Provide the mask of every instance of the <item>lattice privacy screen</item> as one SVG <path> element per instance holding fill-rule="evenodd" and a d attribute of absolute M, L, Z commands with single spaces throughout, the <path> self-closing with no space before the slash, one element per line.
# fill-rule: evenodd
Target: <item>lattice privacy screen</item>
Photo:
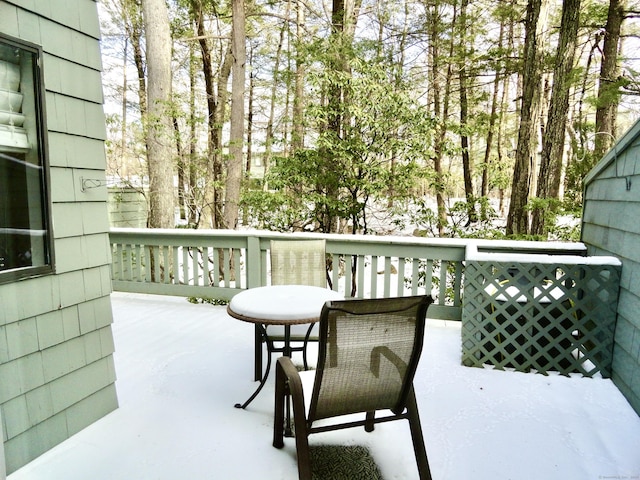
<path fill-rule="evenodd" d="M 599 371 L 603 377 L 610 377 L 613 351 L 614 334 L 620 270 L 620 266 L 581 264 L 551 264 L 481 261 L 467 261 L 465 269 L 462 326 L 462 363 L 467 366 L 495 365 L 497 369 L 513 368 L 519 371 L 535 370 L 539 372 L 556 371 L 566 374 L 578 372 L 590 377 Z"/>

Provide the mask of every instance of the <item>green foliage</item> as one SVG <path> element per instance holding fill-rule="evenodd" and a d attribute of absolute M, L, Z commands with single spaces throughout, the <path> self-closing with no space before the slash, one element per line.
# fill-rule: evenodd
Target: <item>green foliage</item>
<path fill-rule="evenodd" d="M 331 193 L 339 190 L 345 170 L 342 166 L 336 166 L 336 162 L 330 157 L 316 150 L 300 151 L 290 157 L 280 157 L 276 159 L 276 163 L 271 169 L 268 176 L 269 185 L 276 191 L 272 193 L 274 199 L 281 205 L 288 205 L 294 212 L 279 212 L 286 217 L 286 222 L 281 222 L 281 229 L 308 229 L 324 231 L 329 231 L 329 225 L 325 225 L 325 218 L 336 217 L 344 217 L 349 215 L 350 202 L 344 202 L 342 196 L 337 196 Z"/>
<path fill-rule="evenodd" d="M 460 189 L 460 135 L 468 136 L 475 185 L 486 166 L 490 193 L 510 188 L 513 172 L 513 151 L 519 126 L 518 89 L 513 88 L 524 68 L 520 51 L 527 2 L 468 3 L 462 16 L 462 5 L 425 3 L 380 2 L 358 11 L 354 33 L 342 35 L 326 23 L 331 13 L 307 4 L 303 36 L 296 33 L 295 11 L 288 2 L 246 2 L 248 36 L 251 40 L 251 83 L 252 151 L 260 152 L 271 107 L 274 113 L 268 152 L 291 152 L 293 126 L 291 102 L 299 102 L 306 110 L 304 141 L 309 150 L 281 160 L 267 180 L 272 192 L 259 192 L 260 186 L 245 184 L 244 217 L 264 228 L 281 230 L 310 229 L 325 231 L 350 223 L 354 231 L 366 233 L 372 205 L 398 204 L 421 188 L 447 196 Z M 210 78 L 218 87 L 229 35 L 231 3 L 214 0 L 177 0 L 169 3 L 173 41 L 174 94 L 171 114 L 176 118 L 184 152 L 195 146 L 192 156 L 181 158 L 188 172 L 187 205 L 195 210 L 194 227 L 208 217 L 214 189 L 216 205 L 224 194 L 225 165 L 222 151 L 209 152 L 206 103 L 203 94 L 202 59 L 193 20 L 197 12 L 204 16 L 214 77 Z M 588 136 L 594 129 L 585 119 L 593 120 L 597 101 L 599 63 L 609 4 L 598 0 L 583 0 L 580 7 L 580 46 L 575 68 L 570 100 L 575 122 L 571 131 L 572 159 L 567 162 L 564 209 L 579 211 L 582 200 L 583 178 L 597 160 L 589 154 Z M 108 115 L 107 150 L 109 175 L 128 172 L 132 180 L 146 176 L 146 146 L 137 97 L 138 81 L 124 82 L 116 70 L 106 77 L 106 97 L 118 113 L 126 106 L 127 116 Z M 104 26 L 103 51 L 128 71 L 135 57 L 132 46 L 143 46 L 140 1 L 102 1 Z M 637 81 L 628 44 L 620 43 L 619 75 L 602 98 L 606 104 L 621 93 L 621 113 Z M 548 8 L 548 26 L 541 38 L 543 70 L 551 70 L 561 15 L 561 2 Z M 449 206 L 449 235 L 468 235 L 466 204 Z M 442 156 L 443 174 L 437 178 L 430 173 L 434 142 Z M 465 79 L 468 116 L 461 125 L 460 77 Z M 494 128 L 489 163 L 479 165 L 491 124 Z M 473 226 L 473 235 L 497 235 L 489 223 Z M 627 37 L 637 33 L 637 27 L 627 17 L 623 30 Z M 438 223 L 435 215 L 425 211 L 425 230 Z M 497 109 L 491 118 L 495 80 L 499 80 Z M 303 82 L 304 96 L 298 98 L 293 84 L 299 77 Z M 226 133 L 230 115 L 227 110 L 218 127 Z M 441 138 L 432 138 L 436 120 L 442 123 Z M 191 105 L 192 87 L 198 101 Z M 304 74 L 298 77 L 298 66 L 304 66 Z"/>
<path fill-rule="evenodd" d="M 246 223 L 261 229 L 284 232 L 302 230 L 311 222 L 312 211 L 294 196 L 279 191 L 243 190 L 240 207 L 243 211 Z"/>
<path fill-rule="evenodd" d="M 418 266 L 418 288 L 434 289 L 441 290 L 441 284 L 440 275 L 443 262 L 439 260 L 435 260 L 431 262 L 420 260 Z M 446 268 L 444 292 L 445 302 L 453 305 L 454 298 L 457 291 L 455 287 L 455 263 L 446 262 Z M 413 280 L 409 277 L 405 277 L 404 280 L 405 287 L 411 289 Z"/>
<path fill-rule="evenodd" d="M 555 198 L 544 198 L 532 197 L 529 201 L 525 208 L 529 211 L 532 212 L 538 211 L 542 213 L 544 228 L 544 232 L 548 231 L 550 227 L 554 225 L 556 222 L 561 202 Z"/>
<path fill-rule="evenodd" d="M 437 272 L 439 271 L 440 261 L 436 260 L 430 263 L 424 260 L 420 260 L 418 266 L 418 276 L 417 281 L 418 283 L 417 288 L 426 288 L 431 285 L 433 288 L 438 289 L 440 284 L 440 278 Z M 412 287 L 413 279 L 410 277 L 404 277 L 404 286 L 408 289 Z M 407 259 L 406 262 L 410 262 L 412 260 Z"/>
<path fill-rule="evenodd" d="M 555 240 L 575 242 L 580 241 L 580 225 L 579 218 L 576 217 L 576 213 L 572 208 L 571 202 L 566 203 L 554 198 L 537 198 L 533 197 L 525 207 L 531 211 L 539 210 L 543 213 L 544 230 L 548 234 L 542 237 L 536 236 L 526 239 L 531 240 L 542 240 L 540 241 Z"/>
<path fill-rule="evenodd" d="M 606 25 L 609 5 L 607 2 L 602 2 L 591 0 L 581 2 L 580 11 L 580 21 L 581 25 L 590 25 L 602 28 Z"/>
<path fill-rule="evenodd" d="M 565 201 L 571 210 L 577 210 L 581 209 L 583 199 L 584 179 L 589 171 L 594 167 L 598 160 L 592 151 L 578 151 L 573 161 L 568 164 L 565 177 Z"/>
<path fill-rule="evenodd" d="M 482 197 L 473 200 L 472 211 L 467 201 L 456 201 L 447 211 L 448 222 L 445 228 L 445 236 L 452 238 L 503 238 L 505 234 L 495 225 L 498 216 L 486 197 Z M 436 210 L 424 199 L 419 199 L 404 209 L 408 212 L 407 217 L 396 216 L 394 223 L 402 228 L 406 222 L 415 225 L 417 229 L 413 234 L 428 237 L 439 237 L 438 218 Z M 474 222 L 469 217 L 470 211 L 476 212 Z"/>
<path fill-rule="evenodd" d="M 581 239 L 581 225 L 580 218 L 570 217 L 573 221 L 569 223 L 561 223 L 559 222 L 555 224 L 550 228 L 549 233 L 550 239 L 571 242 L 579 242 Z"/>
<path fill-rule="evenodd" d="M 222 306 L 227 305 L 230 301 L 223 299 L 219 299 L 208 297 L 188 297 L 187 300 L 189 303 L 196 304 L 209 304 L 217 306 Z"/>
<path fill-rule="evenodd" d="M 321 231 L 332 231 L 334 219 L 341 219 L 351 224 L 352 231 L 367 231 L 366 211 L 371 202 L 383 199 L 392 201 L 410 196 L 420 178 L 428 175 L 429 169 L 423 166 L 431 154 L 431 140 L 434 123 L 425 107 L 411 98 L 409 86 L 389 76 L 390 65 L 376 60 L 365 60 L 372 57 L 362 44 L 351 46 L 338 42 L 324 41 L 308 47 L 307 54 L 315 59 L 318 68 L 309 75 L 311 83 L 319 93 L 318 98 L 336 99 L 339 91 L 340 101 L 319 101 L 310 105 L 307 110 L 308 122 L 319 130 L 314 149 L 296 152 L 293 156 L 278 158 L 267 179 L 269 185 L 281 195 L 280 202 L 298 205 L 298 218 L 304 226 L 314 225 Z M 348 62 L 348 69 L 340 68 L 338 60 Z"/>
<path fill-rule="evenodd" d="M 513 158 L 508 158 L 499 162 L 497 158 L 495 158 L 489 163 L 488 169 L 489 185 L 491 189 L 507 189 L 511 186 L 512 176 L 512 172 L 514 160 Z"/>

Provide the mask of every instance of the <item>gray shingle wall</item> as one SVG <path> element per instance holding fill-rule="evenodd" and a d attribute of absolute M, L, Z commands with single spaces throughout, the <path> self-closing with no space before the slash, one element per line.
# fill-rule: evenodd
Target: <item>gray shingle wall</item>
<path fill-rule="evenodd" d="M 105 159 L 104 153 L 105 125 L 102 107 L 101 68 L 97 6 L 95 0 L 66 0 L 64 8 L 59 8 L 60 0 L 0 0 L 0 32 L 42 46 L 49 156 L 56 274 L 0 286 L 0 407 L 7 473 L 13 471 L 117 407 L 113 359 L 112 314 L 109 296 L 111 291 L 107 204 L 106 188 L 82 190 L 82 178 L 104 179 Z"/>
<path fill-rule="evenodd" d="M 582 239 L 587 246 L 589 255 L 614 255 L 622 260 L 622 267 L 613 363 L 613 381 L 640 415 L 640 120 L 627 133 L 586 178 Z"/>

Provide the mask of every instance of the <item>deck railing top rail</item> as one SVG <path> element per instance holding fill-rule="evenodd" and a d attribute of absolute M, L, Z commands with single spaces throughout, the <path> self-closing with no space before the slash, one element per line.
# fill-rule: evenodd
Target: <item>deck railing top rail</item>
<path fill-rule="evenodd" d="M 576 255 L 586 255 L 586 246 L 579 242 L 547 242 L 511 240 L 468 239 L 460 238 L 442 238 L 390 235 L 357 235 L 310 233 L 303 232 L 293 233 L 286 233 L 263 230 L 186 229 L 110 228 L 110 237 L 135 237 L 172 238 L 229 239 L 255 237 L 268 241 L 272 239 L 326 239 L 328 243 L 355 243 L 434 246 L 443 246 L 455 248 L 464 248 L 471 244 L 475 245 L 479 252 L 494 252 L 507 251 L 521 253 L 538 253 Z"/>

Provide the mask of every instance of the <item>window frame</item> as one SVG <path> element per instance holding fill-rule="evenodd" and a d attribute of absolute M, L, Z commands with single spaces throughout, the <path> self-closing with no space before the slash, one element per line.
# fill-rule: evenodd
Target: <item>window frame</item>
<path fill-rule="evenodd" d="M 41 204 L 43 219 L 43 228 L 45 232 L 44 246 L 46 262 L 42 265 L 19 267 L 6 270 L 0 270 L 0 285 L 14 282 L 25 279 L 38 277 L 55 273 L 54 239 L 53 238 L 51 196 L 51 184 L 47 127 L 45 99 L 46 91 L 44 82 L 43 63 L 43 48 L 39 45 L 17 38 L 10 36 L 0 32 L 0 43 L 26 51 L 34 56 L 33 71 L 34 96 L 33 100 L 35 107 L 36 140 L 38 144 L 38 156 L 42 169 L 40 181 Z"/>

